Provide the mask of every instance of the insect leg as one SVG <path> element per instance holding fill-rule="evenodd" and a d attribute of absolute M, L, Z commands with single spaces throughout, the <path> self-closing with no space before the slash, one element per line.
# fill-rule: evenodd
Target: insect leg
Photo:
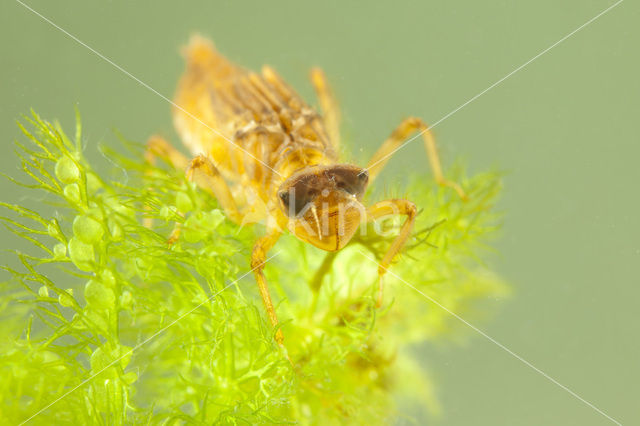
<path fill-rule="evenodd" d="M 212 162 L 205 156 L 201 154 L 192 159 L 187 169 L 186 173 L 188 181 L 194 181 L 201 188 L 208 192 L 217 199 L 224 211 L 226 216 L 233 221 L 240 224 L 242 220 L 242 216 L 239 212 L 236 203 L 226 182 Z M 176 242 L 180 236 L 181 230 L 180 222 L 176 224 L 170 236 L 169 241 L 170 245 Z"/>
<path fill-rule="evenodd" d="M 410 201 L 402 199 L 392 199 L 376 203 L 367 209 L 367 221 L 374 221 L 379 218 L 392 215 L 405 215 L 407 218 L 401 228 L 399 233 L 396 237 L 380 262 L 378 270 L 379 280 L 379 284 L 377 304 L 378 308 L 382 303 L 383 287 L 382 278 L 391 263 L 395 257 L 400 251 L 409 237 L 414 224 L 415 218 L 417 211 L 415 204 Z"/>
<path fill-rule="evenodd" d="M 228 185 L 212 161 L 204 155 L 201 154 L 192 159 L 186 173 L 189 181 L 194 181 L 203 189 L 211 193 L 218 201 L 228 217 L 236 223 L 240 223 L 241 219 L 241 215 L 238 210 L 237 206 Z"/>
<path fill-rule="evenodd" d="M 257 240 L 253 248 L 251 258 L 251 267 L 254 273 L 262 300 L 271 324 L 275 328 L 278 324 L 278 319 L 270 295 L 265 277 L 263 271 L 267 252 L 275 245 L 281 234 L 279 231 L 275 231 Z M 274 340 L 282 347 L 284 338 L 281 329 L 277 329 Z"/>
<path fill-rule="evenodd" d="M 150 163 L 155 165 L 156 159 L 160 158 L 165 160 L 174 168 L 183 170 L 187 167 L 188 159 L 163 138 L 155 134 L 148 139 L 145 154 L 145 159 Z"/>
<path fill-rule="evenodd" d="M 444 178 L 434 137 L 429 128 L 421 119 L 414 117 L 408 117 L 392 132 L 390 136 L 376 152 L 369 162 L 367 168 L 371 182 L 377 176 L 387 163 L 391 156 L 413 132 L 420 131 L 435 180 L 439 185 L 450 187 L 456 191 L 462 199 L 468 198 L 460 185 Z"/>
<path fill-rule="evenodd" d="M 334 260 L 338 252 L 337 251 L 334 251 L 326 253 L 324 260 L 316 271 L 310 283 L 310 288 L 314 293 L 318 293 L 321 287 L 323 280 L 325 276 L 331 269 Z"/>
<path fill-rule="evenodd" d="M 310 74 L 310 78 L 317 95 L 323 115 L 323 120 L 326 126 L 328 134 L 334 148 L 338 153 L 340 144 L 340 133 L 339 129 L 340 123 L 340 111 L 337 102 L 324 73 L 320 68 L 313 68 Z"/>
<path fill-rule="evenodd" d="M 323 280 L 326 275 L 331 269 L 333 263 L 338 253 L 337 251 L 333 251 L 327 253 L 324 258 L 320 266 L 319 266 L 311 280 L 309 285 L 312 291 L 312 299 L 311 306 L 309 310 L 309 317 L 313 316 L 315 312 L 317 306 L 321 285 L 322 287 Z"/>

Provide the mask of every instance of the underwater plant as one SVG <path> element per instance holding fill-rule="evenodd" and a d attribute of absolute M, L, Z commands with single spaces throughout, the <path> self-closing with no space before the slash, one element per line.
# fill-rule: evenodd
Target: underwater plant
<path fill-rule="evenodd" d="M 447 310 L 476 318 L 490 314 L 493 303 L 508 294 L 508 287 L 482 261 L 500 222 L 494 207 L 501 189 L 501 174 L 489 172 L 467 177 L 460 166 L 450 176 L 465 185 L 470 199 L 464 203 L 454 192 L 438 186 L 427 174 L 414 177 L 405 191 L 420 208 L 412 238 L 385 278 L 386 303 L 377 310 L 377 263 L 394 233 L 366 232 L 339 253 L 322 283 L 315 277 L 327 254 L 288 235 L 282 238 L 264 269 L 272 288 L 285 336 L 286 355 L 276 344 L 247 260 L 260 226 L 239 227 L 224 216 L 215 199 L 186 180 L 182 171 L 144 161 L 144 145 L 124 140 L 125 154 L 104 146 L 103 152 L 117 168 L 112 174 L 99 171 L 83 156 L 81 123 L 78 115 L 73 141 L 57 123 L 49 123 L 34 113 L 20 124 L 26 140 L 15 142 L 27 183 L 8 177 L 41 199 L 35 209 L 2 200 L 5 227 L 28 242 L 28 251 L 13 250 L 18 262 L 2 262 L 10 278 L 2 284 L 0 296 L 0 423 L 65 424 L 291 424 L 381 424 L 402 416 L 399 406 L 425 407 L 434 414 L 439 410 L 435 388 L 420 356 L 418 346 L 436 340 L 465 338 L 466 331 Z M 170 247 L 166 242 L 176 221 L 182 225 L 181 239 Z M 385 229 L 397 229 L 398 221 L 385 221 Z"/>

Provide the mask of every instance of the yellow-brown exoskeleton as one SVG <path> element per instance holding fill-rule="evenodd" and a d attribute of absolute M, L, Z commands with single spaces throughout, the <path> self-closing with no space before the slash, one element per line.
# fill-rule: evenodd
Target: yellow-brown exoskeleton
<path fill-rule="evenodd" d="M 401 123 L 373 156 L 366 168 L 341 163 L 339 157 L 339 112 L 322 70 L 312 69 L 311 79 L 319 99 L 322 116 L 309 107 L 279 76 L 272 68 L 265 66 L 260 73 L 251 72 L 232 63 L 216 51 L 211 41 L 195 36 L 185 49 L 186 70 L 180 81 L 174 101 L 173 115 L 176 128 L 183 142 L 195 157 L 190 161 L 159 136 L 153 136 L 148 143 L 148 160 L 161 156 L 178 168 L 186 169 L 188 178 L 216 197 L 229 219 L 241 225 L 266 220 L 267 234 L 256 241 L 251 258 L 251 264 L 271 325 L 277 327 L 278 321 L 263 272 L 266 255 L 286 229 L 300 239 L 326 251 L 334 252 L 344 247 L 362 223 L 393 214 L 404 215 L 406 219 L 395 239 L 380 262 L 379 273 L 380 278 L 409 237 L 416 213 L 416 206 L 408 200 L 394 199 L 378 202 L 366 208 L 361 202 L 367 187 L 377 176 L 393 153 L 409 135 L 418 131 L 422 136 L 434 176 L 439 184 L 452 187 L 462 198 L 466 197 L 461 187 L 443 177 L 434 140 L 428 128 L 419 118 L 408 118 Z M 283 341 L 282 332 L 279 328 L 274 337 L 281 346 Z M 178 227 L 169 239 L 173 242 L 179 238 Z M 380 279 L 378 305 L 382 299 L 382 283 Z"/>

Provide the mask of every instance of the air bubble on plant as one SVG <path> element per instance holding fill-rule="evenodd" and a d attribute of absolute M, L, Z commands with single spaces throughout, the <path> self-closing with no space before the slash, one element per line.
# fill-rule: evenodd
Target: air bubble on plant
<path fill-rule="evenodd" d="M 67 289 L 59 294 L 58 301 L 60 305 L 66 307 L 70 307 L 74 306 L 73 292 L 74 292 L 73 288 L 67 288 Z"/>
<path fill-rule="evenodd" d="M 55 259 L 62 259 L 66 257 L 67 247 L 65 244 L 59 243 L 55 245 L 54 244 L 53 250 Z"/>
<path fill-rule="evenodd" d="M 58 179 L 62 182 L 66 184 L 73 183 L 79 181 L 81 176 L 80 171 L 75 163 L 69 156 L 64 156 L 58 160 L 55 166 L 55 174 Z"/>
<path fill-rule="evenodd" d="M 95 280 L 91 280 L 86 283 L 84 293 L 85 299 L 90 306 L 96 309 L 100 310 L 113 309 L 115 306 L 115 301 L 116 299 L 113 290 L 107 287 L 101 282 Z"/>
<path fill-rule="evenodd" d="M 63 239 L 57 221 L 53 220 L 50 220 L 47 226 L 47 232 L 50 236 L 55 238 L 59 241 Z"/>
<path fill-rule="evenodd" d="M 64 195 L 70 202 L 74 204 L 78 204 L 81 202 L 80 189 L 80 188 L 77 183 L 72 183 L 65 186 L 63 191 Z"/>
<path fill-rule="evenodd" d="M 45 286 L 41 286 L 38 291 L 38 295 L 43 298 L 45 298 L 49 297 L 49 292 L 47 287 Z"/>
<path fill-rule="evenodd" d="M 124 232 L 121 225 L 115 220 L 111 219 L 109 219 L 107 224 L 111 238 L 114 242 L 117 242 L 122 240 L 124 236 Z"/>
<path fill-rule="evenodd" d="M 124 291 L 121 295 L 119 301 L 121 308 L 126 309 L 130 309 L 132 304 L 133 298 L 132 294 L 128 291 Z"/>
<path fill-rule="evenodd" d="M 114 273 L 109 269 L 104 269 L 100 274 L 101 280 L 104 285 L 110 288 L 115 288 L 116 284 L 116 279 Z"/>
<path fill-rule="evenodd" d="M 94 249 L 93 245 L 84 242 L 77 237 L 74 237 L 70 239 L 68 246 L 69 252 L 69 256 L 78 269 L 85 271 L 91 271 L 93 267 L 93 263 L 95 258 Z"/>
<path fill-rule="evenodd" d="M 86 244 L 94 244 L 99 243 L 104 233 L 104 230 L 102 224 L 89 216 L 76 216 L 73 223 L 73 229 L 74 235 Z"/>

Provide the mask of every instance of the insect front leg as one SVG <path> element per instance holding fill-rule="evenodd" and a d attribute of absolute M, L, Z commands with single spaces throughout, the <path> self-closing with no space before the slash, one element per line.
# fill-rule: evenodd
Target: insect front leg
<path fill-rule="evenodd" d="M 462 199 L 466 199 L 467 197 L 464 191 L 458 183 L 450 181 L 444 178 L 434 137 L 428 126 L 421 119 L 414 117 L 408 117 L 392 132 L 390 136 L 376 152 L 368 163 L 367 168 L 371 182 L 381 171 L 387 163 L 392 155 L 413 132 L 420 131 L 424 144 L 429 162 L 436 181 L 439 185 L 450 187 L 456 191 Z"/>
<path fill-rule="evenodd" d="M 208 192 L 217 199 L 228 218 L 236 223 L 240 224 L 242 220 L 242 216 L 238 210 L 237 206 L 230 190 L 226 182 L 214 164 L 205 156 L 201 154 L 191 160 L 186 172 L 187 179 L 191 182 L 195 182 L 201 188 Z M 181 231 L 181 224 L 177 222 L 169 238 L 169 244 L 175 243 L 179 238 Z"/>
<path fill-rule="evenodd" d="M 370 222 L 382 217 L 394 215 L 404 215 L 407 217 L 398 234 L 385 254 L 379 264 L 378 272 L 379 278 L 379 286 L 378 291 L 377 306 L 380 307 L 382 303 L 383 289 L 383 285 L 382 278 L 396 255 L 399 253 L 409 237 L 414 224 L 415 218 L 417 211 L 415 204 L 410 201 L 402 199 L 393 199 L 379 202 L 371 206 L 367 210 L 367 220 Z"/>
<path fill-rule="evenodd" d="M 274 328 L 278 326 L 278 319 L 271 298 L 263 271 L 267 253 L 275 244 L 281 235 L 280 231 L 275 231 L 257 240 L 253 248 L 251 258 L 251 267 L 255 276 L 263 303 L 271 324 Z M 284 338 L 281 329 L 277 329 L 275 336 L 276 342 L 282 347 Z"/>
<path fill-rule="evenodd" d="M 340 133 L 339 129 L 340 123 L 340 112 L 339 107 L 332 90 L 329 85 L 325 73 L 319 68 L 312 68 L 310 75 L 311 81 L 316 92 L 323 115 L 323 119 L 332 144 L 337 153 L 339 152 L 340 140 Z"/>

